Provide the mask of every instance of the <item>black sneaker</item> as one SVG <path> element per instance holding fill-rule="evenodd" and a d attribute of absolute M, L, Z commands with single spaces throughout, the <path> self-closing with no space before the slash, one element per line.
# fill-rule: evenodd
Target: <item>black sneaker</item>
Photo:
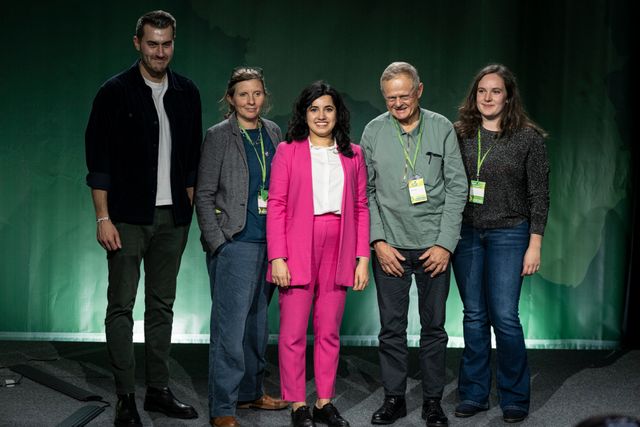
<path fill-rule="evenodd" d="M 314 427 L 316 426 L 311 415 L 310 409 L 308 406 L 304 405 L 295 410 L 291 410 L 292 426 L 295 427 Z"/>
<path fill-rule="evenodd" d="M 448 420 L 443 411 L 441 407 L 439 399 L 428 399 L 423 402 L 422 418 L 426 420 L 426 427 L 437 427 L 448 426 Z"/>

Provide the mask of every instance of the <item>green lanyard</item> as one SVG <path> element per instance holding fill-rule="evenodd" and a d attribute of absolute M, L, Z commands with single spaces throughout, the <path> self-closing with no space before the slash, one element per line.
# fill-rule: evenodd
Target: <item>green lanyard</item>
<path fill-rule="evenodd" d="M 249 144 L 253 149 L 260 165 L 261 171 L 262 184 L 261 189 L 264 190 L 266 182 L 266 159 L 262 134 L 262 127 L 259 121 L 258 126 L 258 131 L 259 139 L 261 150 L 261 157 L 258 152 L 253 141 L 246 130 L 241 126 L 239 126 L 242 134 L 247 140 Z"/>
<path fill-rule="evenodd" d="M 420 149 L 422 142 L 422 136 L 424 121 L 421 112 L 420 122 L 420 126 L 418 136 L 418 140 L 413 157 L 413 159 L 411 159 L 403 141 L 401 134 L 400 126 L 395 118 L 392 119 L 395 124 L 396 132 L 398 141 L 402 148 L 404 156 L 407 162 L 411 168 L 415 177 L 416 174 L 415 167 L 418 153 Z"/>
<path fill-rule="evenodd" d="M 493 145 L 489 148 L 485 154 L 481 158 L 481 134 L 480 129 L 478 129 L 477 138 L 478 155 L 477 156 L 477 169 L 476 180 L 479 180 L 480 171 L 483 164 L 487 156 L 493 147 Z"/>

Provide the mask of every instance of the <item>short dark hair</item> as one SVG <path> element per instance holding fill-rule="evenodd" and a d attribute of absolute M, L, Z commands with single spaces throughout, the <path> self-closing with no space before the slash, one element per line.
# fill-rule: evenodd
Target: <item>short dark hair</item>
<path fill-rule="evenodd" d="M 332 131 L 332 135 L 336 140 L 338 151 L 346 157 L 353 157 L 354 153 L 351 147 L 351 142 L 349 134 L 350 130 L 350 113 L 346 106 L 340 93 L 324 81 L 316 81 L 304 89 L 294 103 L 292 115 L 288 126 L 288 130 L 285 139 L 289 144 L 294 140 L 303 140 L 307 138 L 309 134 L 309 129 L 306 120 L 306 114 L 309 107 L 316 99 L 325 95 L 330 95 L 336 108 L 336 124 Z"/>
<path fill-rule="evenodd" d="M 147 12 L 138 19 L 136 26 L 136 37 L 140 40 L 144 35 L 144 26 L 149 25 L 152 27 L 162 29 L 167 28 L 171 25 L 173 32 L 173 37 L 175 40 L 176 34 L 176 19 L 169 13 L 162 10 L 154 10 L 156 11 Z"/>
<path fill-rule="evenodd" d="M 230 103 L 228 101 L 227 97 L 233 97 L 235 92 L 235 86 L 241 82 L 251 80 L 258 80 L 261 82 L 265 96 L 265 104 L 263 104 L 261 113 L 267 113 L 270 108 L 268 97 L 269 97 L 269 93 L 266 87 L 262 68 L 256 67 L 244 66 L 240 66 L 233 69 L 230 77 L 227 83 L 227 88 L 224 95 L 218 102 L 227 104 L 227 111 L 225 114 L 225 118 L 227 118 L 235 112 L 235 107 Z"/>
<path fill-rule="evenodd" d="M 503 79 L 507 94 L 506 103 L 502 115 L 500 134 L 505 135 L 509 135 L 517 131 L 527 127 L 533 129 L 543 136 L 547 136 L 546 132 L 532 120 L 529 117 L 525 109 L 520 95 L 516 78 L 514 74 L 505 66 L 501 64 L 490 64 L 479 71 L 476 75 L 469 89 L 467 96 L 458 109 L 458 120 L 453 124 L 459 137 L 470 138 L 474 136 L 482 122 L 482 118 L 477 106 L 477 92 L 479 83 L 482 78 L 489 74 L 496 74 Z"/>

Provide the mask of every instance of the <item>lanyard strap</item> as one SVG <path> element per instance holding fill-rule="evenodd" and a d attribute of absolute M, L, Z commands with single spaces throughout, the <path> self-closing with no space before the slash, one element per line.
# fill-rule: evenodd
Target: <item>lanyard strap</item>
<path fill-rule="evenodd" d="M 415 167 L 418 153 L 420 149 L 422 142 L 422 136 L 424 125 L 424 120 L 421 112 L 420 120 L 420 124 L 418 136 L 418 141 L 414 152 L 413 159 L 410 158 L 407 149 L 401 136 L 400 126 L 395 118 L 392 119 L 395 125 L 397 138 L 400 145 L 401 145 L 405 159 L 411 168 L 414 175 L 416 174 Z"/>
<path fill-rule="evenodd" d="M 484 156 L 481 156 L 481 135 L 480 128 L 478 128 L 477 139 L 478 154 L 477 157 L 477 168 L 476 179 L 479 180 L 480 171 L 483 164 L 487 156 L 493 147 L 493 145 L 488 149 Z"/>
<path fill-rule="evenodd" d="M 262 134 L 262 127 L 259 121 L 258 126 L 258 139 L 260 143 L 261 151 L 261 156 L 258 152 L 253 141 L 247 131 L 240 125 L 239 126 L 242 134 L 247 140 L 255 153 L 261 168 L 262 188 L 263 189 L 265 188 L 266 180 L 266 159 Z"/>

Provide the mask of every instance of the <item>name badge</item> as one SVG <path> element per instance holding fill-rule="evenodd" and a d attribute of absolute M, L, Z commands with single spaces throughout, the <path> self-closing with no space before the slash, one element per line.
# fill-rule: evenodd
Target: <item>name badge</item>
<path fill-rule="evenodd" d="M 471 180 L 470 185 L 469 202 L 479 204 L 484 204 L 484 196 L 485 192 L 486 182 L 475 180 Z"/>
<path fill-rule="evenodd" d="M 259 215 L 266 215 L 267 213 L 268 190 L 262 189 L 260 189 L 258 193 L 258 211 Z"/>
<path fill-rule="evenodd" d="M 409 180 L 407 184 L 408 186 L 411 203 L 414 204 L 421 203 L 427 201 L 428 199 L 424 182 L 424 179 L 421 177 L 416 177 L 416 178 Z"/>

